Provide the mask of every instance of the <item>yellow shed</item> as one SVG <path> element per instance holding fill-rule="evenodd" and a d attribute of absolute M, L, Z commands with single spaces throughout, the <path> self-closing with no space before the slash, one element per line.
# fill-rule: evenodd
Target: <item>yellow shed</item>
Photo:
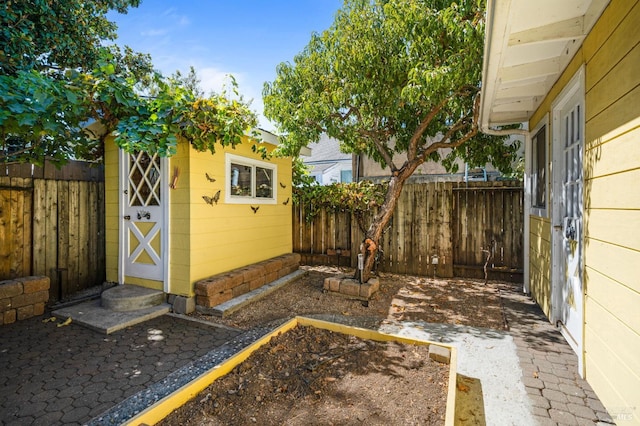
<path fill-rule="evenodd" d="M 292 159 L 273 157 L 266 160 L 252 150 L 254 142 L 245 136 L 243 142 L 235 147 L 218 147 L 216 153 L 198 152 L 187 141 L 179 141 L 176 155 L 166 158 L 141 152 L 131 154 L 118 149 L 112 138 L 107 139 L 105 150 L 106 281 L 142 286 L 161 291 L 166 294 L 194 298 L 196 282 L 212 276 L 292 253 L 292 236 L 291 193 Z M 270 152 L 277 146 L 277 136 L 260 130 L 263 143 Z"/>
<path fill-rule="evenodd" d="M 484 132 L 495 132 L 500 125 L 522 123 L 526 137 L 525 289 L 540 305 L 552 323 L 558 326 L 578 356 L 578 373 L 585 378 L 618 424 L 640 424 L 640 273 L 637 266 L 640 262 L 640 71 L 640 0 L 489 0 L 488 5 L 480 121 Z"/>

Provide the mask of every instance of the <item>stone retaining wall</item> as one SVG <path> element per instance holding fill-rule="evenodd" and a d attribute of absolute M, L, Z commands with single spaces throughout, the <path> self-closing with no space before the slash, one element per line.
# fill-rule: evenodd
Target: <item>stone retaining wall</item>
<path fill-rule="evenodd" d="M 195 283 L 196 304 L 208 308 L 213 307 L 281 278 L 297 270 L 300 263 L 300 255 L 296 253 L 291 253 L 244 267 L 236 269 L 201 280 Z"/>
<path fill-rule="evenodd" d="M 12 323 L 32 317 L 44 314 L 45 305 L 49 298 L 50 279 L 45 276 L 27 276 L 29 277 L 17 278 L 10 280 L 0 281 L 0 325 Z"/>

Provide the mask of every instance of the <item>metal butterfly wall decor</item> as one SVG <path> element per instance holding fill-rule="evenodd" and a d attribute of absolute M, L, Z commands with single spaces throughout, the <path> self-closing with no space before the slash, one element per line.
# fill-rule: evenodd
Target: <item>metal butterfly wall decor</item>
<path fill-rule="evenodd" d="M 213 197 L 203 196 L 202 197 L 206 203 L 213 206 L 214 202 L 217 205 L 218 202 L 220 197 L 220 190 L 218 190 Z"/>

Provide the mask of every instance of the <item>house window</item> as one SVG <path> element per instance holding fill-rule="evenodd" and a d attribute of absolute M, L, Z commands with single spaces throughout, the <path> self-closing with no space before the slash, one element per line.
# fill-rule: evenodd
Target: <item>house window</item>
<path fill-rule="evenodd" d="M 276 200 L 277 176 L 277 166 L 269 163 L 235 155 L 230 154 L 226 154 L 225 160 L 226 166 L 226 192 L 225 201 L 228 203 L 259 203 L 274 204 Z"/>
<path fill-rule="evenodd" d="M 531 192 L 532 200 L 531 204 L 534 209 L 538 209 L 538 214 L 543 214 L 546 208 L 547 168 L 547 150 L 546 125 L 543 125 L 535 134 L 532 139 L 532 143 L 531 186 Z"/>

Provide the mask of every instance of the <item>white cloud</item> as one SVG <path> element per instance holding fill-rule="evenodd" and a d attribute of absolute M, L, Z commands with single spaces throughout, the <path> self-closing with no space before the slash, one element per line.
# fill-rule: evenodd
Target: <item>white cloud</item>
<path fill-rule="evenodd" d="M 163 12 L 162 16 L 170 18 L 173 22 L 173 24 L 181 27 L 188 26 L 191 22 L 187 16 L 179 14 L 175 7 L 171 7 Z"/>
<path fill-rule="evenodd" d="M 228 71 L 224 71 L 214 67 L 199 67 L 195 65 L 194 66 L 201 81 L 201 85 L 205 92 L 208 93 L 212 91 L 217 93 L 221 92 L 225 84 L 229 85 L 229 81 L 228 74 L 233 74 Z"/>
<path fill-rule="evenodd" d="M 149 37 L 153 37 L 162 36 L 168 33 L 168 29 L 150 29 L 148 30 L 140 32 L 142 36 Z"/>

